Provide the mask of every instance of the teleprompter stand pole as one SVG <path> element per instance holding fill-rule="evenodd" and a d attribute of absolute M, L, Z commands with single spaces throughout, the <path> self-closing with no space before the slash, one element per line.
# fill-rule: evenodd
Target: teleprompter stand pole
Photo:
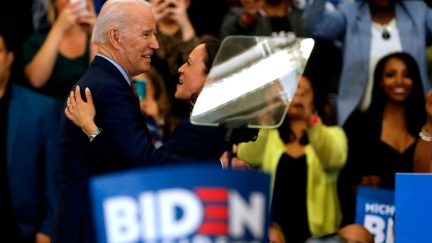
<path fill-rule="evenodd" d="M 234 122 L 229 122 L 231 123 L 226 123 L 222 125 L 220 125 L 226 129 L 225 139 L 226 143 L 226 148 L 228 163 L 228 168 L 232 168 L 232 161 L 235 156 L 234 149 L 234 145 L 244 142 L 254 141 L 257 139 L 258 135 L 259 129 L 255 128 L 251 128 L 247 127 L 247 124 L 241 123 L 243 124 L 238 124 Z"/>

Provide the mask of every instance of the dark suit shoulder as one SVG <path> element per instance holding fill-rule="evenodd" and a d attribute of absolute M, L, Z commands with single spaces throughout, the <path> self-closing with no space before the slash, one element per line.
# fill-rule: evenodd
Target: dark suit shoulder
<path fill-rule="evenodd" d="M 128 83 L 125 79 L 125 78 L 117 67 L 105 58 L 98 56 L 96 56 L 91 64 L 89 69 L 88 72 L 90 75 L 96 73 L 101 76 L 104 80 L 99 80 L 99 82 L 113 81 L 122 83 L 123 85 Z"/>
<path fill-rule="evenodd" d="M 108 94 L 117 90 L 130 90 L 130 86 L 125 78 L 119 70 L 111 62 L 100 56 L 96 56 L 87 71 L 77 83 L 81 87 L 82 95 L 85 88 L 89 87 L 92 93 L 99 93 Z"/>

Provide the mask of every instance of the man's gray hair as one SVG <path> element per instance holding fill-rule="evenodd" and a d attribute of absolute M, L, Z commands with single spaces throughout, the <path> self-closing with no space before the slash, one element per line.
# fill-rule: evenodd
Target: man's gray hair
<path fill-rule="evenodd" d="M 94 43 L 103 44 L 107 42 L 108 29 L 113 26 L 119 29 L 123 29 L 127 28 L 128 21 L 130 17 L 127 6 L 133 4 L 141 4 L 147 8 L 151 8 L 151 4 L 145 0 L 108 0 L 102 7 L 101 11 L 97 17 L 95 25 L 93 30 L 91 39 Z"/>

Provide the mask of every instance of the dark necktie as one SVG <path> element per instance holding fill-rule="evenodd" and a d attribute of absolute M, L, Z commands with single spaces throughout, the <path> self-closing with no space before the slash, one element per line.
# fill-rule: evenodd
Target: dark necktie
<path fill-rule="evenodd" d="M 136 98 L 139 99 L 139 97 L 136 90 L 135 86 L 133 82 L 131 82 L 131 88 Z"/>

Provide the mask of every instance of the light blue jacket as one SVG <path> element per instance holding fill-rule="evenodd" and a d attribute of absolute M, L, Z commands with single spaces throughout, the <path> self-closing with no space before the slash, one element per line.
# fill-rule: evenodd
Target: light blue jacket
<path fill-rule="evenodd" d="M 368 81 L 369 69 L 369 63 L 371 43 L 371 15 L 367 1 L 358 3 L 343 3 L 336 10 L 330 11 L 324 8 L 326 0 L 314 0 L 312 4 L 306 8 L 304 19 L 304 27 L 315 36 L 323 38 L 342 41 L 343 45 L 343 63 L 337 100 L 337 113 L 339 125 L 343 125 L 351 114 L 358 106 L 363 96 Z M 396 21 L 398 28 L 403 51 L 410 53 L 418 62 L 420 70 L 425 94 L 430 87 L 427 74 L 426 65 L 426 40 L 431 39 L 432 35 L 432 10 L 422 1 L 402 1 L 397 3 L 395 7 L 396 15 Z"/>

